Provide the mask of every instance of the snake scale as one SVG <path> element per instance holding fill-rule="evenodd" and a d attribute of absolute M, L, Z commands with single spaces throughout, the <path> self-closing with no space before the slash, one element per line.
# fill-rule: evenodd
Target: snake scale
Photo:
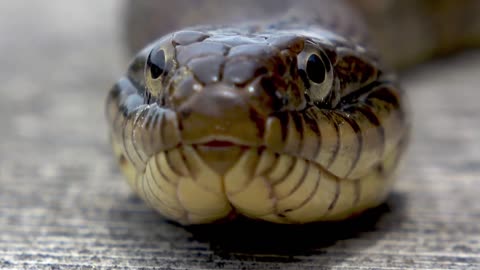
<path fill-rule="evenodd" d="M 166 217 L 182 224 L 198 224 L 232 219 L 239 215 L 276 223 L 300 223 L 341 220 L 383 203 L 391 188 L 397 165 L 407 145 L 410 128 L 409 112 L 407 99 L 391 67 L 400 67 L 437 53 L 475 43 L 471 36 L 451 25 L 449 32 L 441 31 L 435 36 L 441 41 L 425 46 L 392 45 L 391 32 L 382 29 L 393 15 L 383 12 L 390 8 L 375 1 L 356 2 L 319 0 L 243 1 L 199 1 L 179 0 L 172 4 L 165 1 L 131 1 L 127 9 L 127 38 L 131 48 L 147 45 L 135 56 L 126 73 L 112 88 L 107 98 L 106 111 L 114 151 L 121 168 L 133 190 L 148 204 Z M 375 27 L 374 20 L 383 20 L 384 24 Z M 475 1 L 462 1 L 475 6 Z"/>

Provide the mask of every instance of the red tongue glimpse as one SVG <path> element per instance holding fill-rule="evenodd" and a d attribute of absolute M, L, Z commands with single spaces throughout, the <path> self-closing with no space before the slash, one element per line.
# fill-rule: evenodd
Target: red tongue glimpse
<path fill-rule="evenodd" d="M 234 146 L 235 144 L 231 142 L 227 141 L 214 140 L 209 142 L 208 142 L 204 144 L 205 146 L 214 147 L 225 147 Z"/>

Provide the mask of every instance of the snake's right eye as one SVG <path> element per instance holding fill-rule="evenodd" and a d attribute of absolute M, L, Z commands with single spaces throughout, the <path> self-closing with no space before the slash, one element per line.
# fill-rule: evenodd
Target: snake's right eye
<path fill-rule="evenodd" d="M 317 84 L 318 84 L 322 83 L 325 79 L 326 75 L 326 65 L 322 60 L 317 54 L 311 54 L 308 59 L 307 61 L 306 68 L 306 73 L 309 79 L 313 82 Z"/>
<path fill-rule="evenodd" d="M 163 50 L 160 50 L 156 51 L 152 51 L 149 56 L 147 61 L 147 65 L 150 71 L 151 76 L 154 80 L 158 78 L 165 73 L 166 69 L 165 71 L 166 63 L 165 54 Z"/>

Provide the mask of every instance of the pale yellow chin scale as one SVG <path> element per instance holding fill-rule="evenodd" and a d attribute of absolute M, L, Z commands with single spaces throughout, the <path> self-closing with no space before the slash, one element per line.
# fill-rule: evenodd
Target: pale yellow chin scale
<path fill-rule="evenodd" d="M 379 204 L 385 199 L 392 182 L 389 176 L 394 169 L 398 153 L 394 151 L 388 155 L 384 162 L 357 180 L 342 180 L 310 161 L 262 149 L 234 146 L 218 149 L 211 149 L 217 157 L 209 159 L 205 149 L 198 146 L 184 145 L 169 151 L 159 153 L 149 158 L 143 171 L 138 171 L 123 153 L 121 146 L 113 141 L 115 154 L 119 157 L 123 173 L 127 176 L 129 184 L 149 205 L 166 217 L 183 224 L 209 223 L 227 218 L 239 214 L 256 219 L 279 223 L 305 223 L 319 221 L 341 220 Z M 218 155 L 225 155 L 222 165 L 214 164 L 213 160 L 218 160 Z"/>

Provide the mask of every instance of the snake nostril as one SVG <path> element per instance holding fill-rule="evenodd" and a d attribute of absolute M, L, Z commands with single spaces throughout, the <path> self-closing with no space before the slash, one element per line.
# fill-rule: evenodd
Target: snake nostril
<path fill-rule="evenodd" d="M 247 86 L 249 98 L 248 97 L 248 101 L 251 107 L 258 113 L 265 116 L 271 113 L 282 110 L 288 101 L 285 93 L 287 86 L 286 82 L 280 77 L 266 74 L 257 78 Z"/>

